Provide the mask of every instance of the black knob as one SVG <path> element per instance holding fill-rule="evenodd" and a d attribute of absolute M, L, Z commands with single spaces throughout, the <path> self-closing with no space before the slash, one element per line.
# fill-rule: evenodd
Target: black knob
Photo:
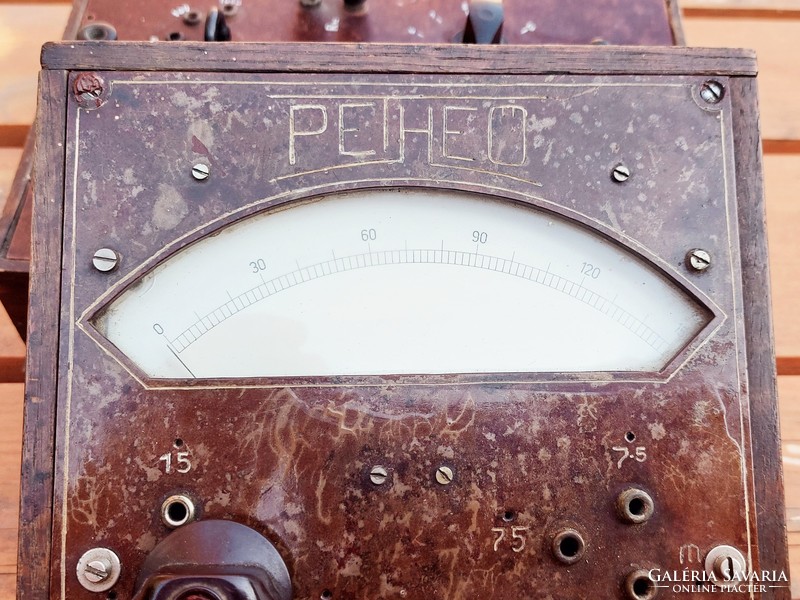
<path fill-rule="evenodd" d="M 224 14 L 215 7 L 210 9 L 206 20 L 204 37 L 205 41 L 231 41 L 231 31 L 227 24 Z"/>
<path fill-rule="evenodd" d="M 504 17 L 504 12 L 502 0 L 472 0 L 469 5 L 469 12 L 463 38 L 463 43 L 486 44 L 500 44 Z"/>

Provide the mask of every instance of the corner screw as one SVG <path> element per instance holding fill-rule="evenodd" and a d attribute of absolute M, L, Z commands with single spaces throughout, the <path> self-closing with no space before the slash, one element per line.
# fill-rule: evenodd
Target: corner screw
<path fill-rule="evenodd" d="M 447 485 L 451 483 L 454 479 L 454 475 L 453 471 L 450 467 L 446 466 L 440 466 L 437 470 L 435 476 L 437 482 L 442 485 Z"/>
<path fill-rule="evenodd" d="M 386 482 L 388 477 L 388 473 L 385 467 L 379 465 L 375 465 L 372 469 L 370 473 L 370 479 L 373 484 L 377 485 L 381 485 Z"/>
<path fill-rule="evenodd" d="M 209 176 L 210 171 L 208 165 L 201 163 L 196 163 L 192 168 L 192 175 L 196 180 L 201 181 L 206 180 Z"/>
<path fill-rule="evenodd" d="M 118 266 L 120 259 L 120 255 L 115 251 L 109 248 L 100 248 L 94 254 L 92 260 L 93 265 L 98 271 L 106 273 L 115 270 Z"/>
<path fill-rule="evenodd" d="M 709 104 L 718 104 L 722 99 L 724 95 L 724 88 L 722 84 L 714 80 L 710 80 L 702 83 L 700 90 L 700 96 L 702 100 Z"/>
<path fill-rule="evenodd" d="M 612 169 L 611 176 L 612 180 L 618 183 L 622 183 L 628 180 L 631 174 L 630 170 L 625 164 L 619 163 Z"/>
<path fill-rule="evenodd" d="M 689 267 L 693 270 L 700 272 L 704 271 L 710 267 L 711 263 L 711 257 L 709 253 L 702 249 L 692 249 L 687 254 L 686 261 Z"/>
<path fill-rule="evenodd" d="M 103 102 L 103 96 L 105 92 L 105 86 L 103 78 L 94 73 L 88 72 L 83 72 L 78 75 L 73 84 L 73 93 L 78 103 L 85 108 L 97 108 L 101 106 Z"/>

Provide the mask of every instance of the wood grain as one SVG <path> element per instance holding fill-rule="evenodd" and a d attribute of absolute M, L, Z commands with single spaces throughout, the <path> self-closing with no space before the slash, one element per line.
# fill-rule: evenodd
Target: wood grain
<path fill-rule="evenodd" d="M 0 125 L 13 128 L 5 131 L 0 127 L 0 145 L 10 145 L 11 141 L 17 140 L 19 146 L 25 141 L 21 131 L 14 131 L 13 126 L 27 128 L 33 120 L 35 112 L 36 84 L 36 75 L 39 69 L 39 48 L 47 41 L 60 39 L 69 15 L 70 7 L 66 4 L 6 4 L 0 6 L 0 73 L 2 73 L 2 86 L 0 86 Z"/>
<path fill-rule="evenodd" d="M 774 325 L 779 366 L 782 373 L 800 371 L 800 321 L 798 317 L 797 300 L 800 296 L 800 214 L 800 204 L 797 200 L 797 192 L 800 188 L 800 155 L 768 155 L 765 161 L 765 180 L 771 275 L 773 291 Z"/>
<path fill-rule="evenodd" d="M 2 214 L 5 204 L 22 152 L 21 148 L 0 148 L 0 214 Z"/>
<path fill-rule="evenodd" d="M 0 599 L 6 600 L 13 597 L 15 585 L 18 519 L 20 452 L 22 433 L 22 412 L 23 386 L 19 384 L 0 384 Z"/>
<path fill-rule="evenodd" d="M 770 287 L 766 234 L 766 210 L 762 177 L 756 175 L 762 172 L 762 157 L 758 124 L 758 110 L 755 78 L 732 78 L 729 87 L 733 115 L 733 133 L 735 141 L 736 192 L 738 207 L 745 335 L 747 340 L 747 378 L 749 390 L 752 454 L 760 568 L 775 571 L 786 570 L 788 562 L 784 525 L 785 503 L 778 423 L 778 414 L 773 331 L 771 316 Z M 789 590 L 773 589 L 772 598 L 790 598 Z"/>
<path fill-rule="evenodd" d="M 680 4 L 683 14 L 688 17 L 698 16 L 718 18 L 734 17 L 743 18 L 800 18 L 800 6 L 796 0 L 680 0 Z"/>
<path fill-rule="evenodd" d="M 63 100 L 67 87 L 66 73 L 43 71 L 40 76 L 40 103 L 36 122 L 53 132 L 61 132 L 45 143 L 37 144 L 35 151 L 35 172 L 41 175 L 35 189 L 35 197 L 31 273 L 35 278 L 32 288 L 42 301 L 31 304 L 31 326 L 28 337 L 29 351 L 26 369 L 25 425 L 21 475 L 22 485 L 27 491 L 20 505 L 20 527 L 30 544 L 21 547 L 19 552 L 18 591 L 20 600 L 45 598 L 49 589 L 52 510 L 55 409 L 57 370 L 58 330 L 51 324 L 56 322 L 60 304 L 60 286 L 59 235 L 54 235 L 62 226 L 63 167 L 65 108 Z"/>

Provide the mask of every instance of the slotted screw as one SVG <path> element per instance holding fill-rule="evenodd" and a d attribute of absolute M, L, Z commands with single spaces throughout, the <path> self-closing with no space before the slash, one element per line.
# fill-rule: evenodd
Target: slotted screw
<path fill-rule="evenodd" d="M 710 79 L 702 84 L 700 90 L 700 96 L 707 104 L 716 104 L 720 102 L 724 95 L 724 88 L 721 83 Z"/>
<path fill-rule="evenodd" d="M 94 560 L 87 564 L 84 569 L 84 577 L 89 581 L 93 583 L 98 583 L 105 580 L 109 577 L 109 569 L 110 565 L 100 560 Z"/>
<path fill-rule="evenodd" d="M 120 255 L 115 251 L 109 248 L 100 248 L 94 254 L 92 260 L 93 265 L 98 271 L 106 273 L 112 271 L 117 268 L 120 260 Z"/>
<path fill-rule="evenodd" d="M 437 470 L 435 476 L 438 483 L 442 485 L 446 485 L 450 484 L 453 480 L 454 476 L 454 472 L 450 467 L 446 466 L 440 466 Z"/>
<path fill-rule="evenodd" d="M 370 473 L 370 479 L 373 484 L 377 485 L 381 485 L 386 482 L 388 477 L 388 473 L 385 467 L 379 465 L 375 465 L 372 469 Z"/>
<path fill-rule="evenodd" d="M 618 183 L 622 183 L 628 180 L 631 174 L 630 169 L 625 165 L 619 162 L 612 170 L 611 174 L 612 180 Z"/>
<path fill-rule="evenodd" d="M 711 264 L 711 257 L 709 253 L 702 249 L 691 249 L 687 255 L 687 263 L 691 269 L 700 272 L 709 268 Z"/>
<path fill-rule="evenodd" d="M 192 168 L 192 175 L 196 180 L 201 181 L 206 180 L 209 176 L 210 171 L 208 165 L 201 163 L 196 163 Z"/>
<path fill-rule="evenodd" d="M 121 571 L 121 566 L 118 556 L 112 551 L 106 548 L 99 547 L 88 550 L 79 559 L 76 569 L 77 578 L 82 587 L 93 592 L 102 592 L 111 589 L 118 581 Z"/>

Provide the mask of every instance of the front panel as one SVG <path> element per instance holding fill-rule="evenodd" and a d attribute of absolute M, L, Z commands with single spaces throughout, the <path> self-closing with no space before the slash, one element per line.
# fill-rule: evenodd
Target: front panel
<path fill-rule="evenodd" d="M 70 72 L 67 79 L 62 262 L 50 597 L 89 598 L 108 592 L 119 598 L 576 598 L 601 590 L 604 597 L 640 598 L 692 596 L 783 597 L 782 566 L 762 557 L 758 514 L 760 474 L 753 471 L 748 346 L 764 343 L 747 337 L 741 258 L 736 166 L 735 77 L 724 73 L 614 74 L 439 74 L 420 73 L 317 73 L 101 70 Z M 267 548 L 255 565 L 220 549 L 252 543 Z M 740 579 L 760 570 L 775 571 L 767 585 Z M 694 579 L 675 588 L 674 577 L 686 570 Z"/>

